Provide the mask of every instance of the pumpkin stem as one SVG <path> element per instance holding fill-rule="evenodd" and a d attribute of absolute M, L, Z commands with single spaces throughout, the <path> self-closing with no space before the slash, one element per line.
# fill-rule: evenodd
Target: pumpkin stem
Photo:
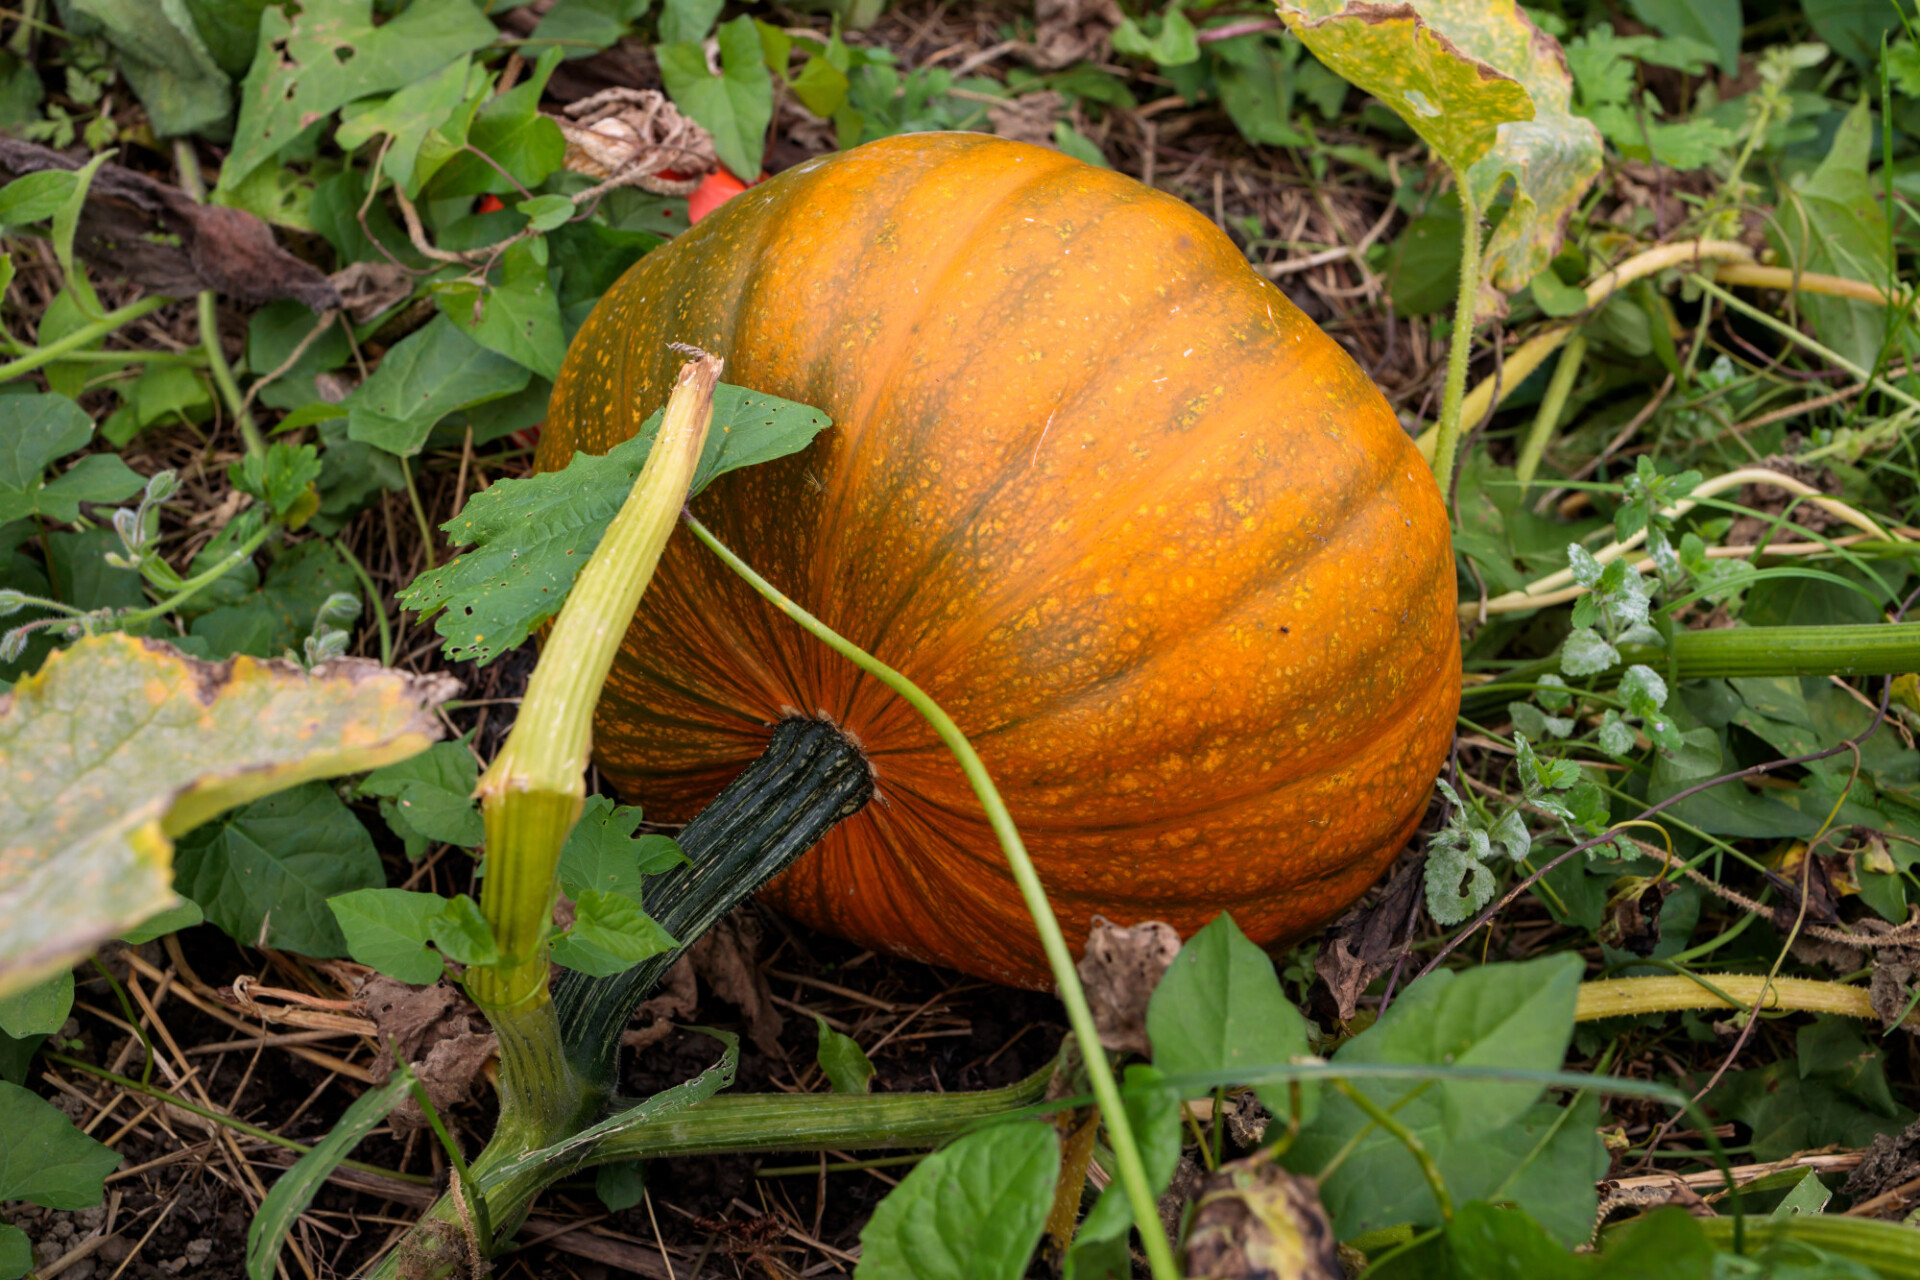
<path fill-rule="evenodd" d="M 828 627 L 760 576 L 688 512 L 682 517 L 699 540 L 771 604 L 826 645 L 889 688 L 920 713 L 955 758 L 984 809 L 1027 906 L 1051 968 L 1111 1140 L 1119 1178 L 1134 1213 L 1134 1221 L 1155 1280 L 1176 1280 L 1181 1275 L 1136 1141 L 1072 957 L 1042 883 L 1004 801 L 977 752 L 950 716 L 911 680 Z"/>
<path fill-rule="evenodd" d="M 560 975 L 553 997 L 568 1055 L 580 1077 L 610 1091 L 614 1083 L 620 1037 L 634 1010 L 690 944 L 824 836 L 834 825 L 861 809 L 873 793 L 873 770 L 859 747 L 828 720 L 795 717 L 780 722 L 766 751 L 675 837 L 690 863 L 648 880 L 645 889 L 647 910 L 680 945 L 612 977 L 596 978 L 570 970 Z"/>
<path fill-rule="evenodd" d="M 467 976 L 468 988 L 481 1008 L 514 1007 L 547 999 L 547 946 L 558 887 L 556 871 L 565 841 L 581 810 L 591 741 L 592 714 L 620 642 L 646 588 L 684 502 L 707 437 L 721 360 L 706 356 L 683 367 L 653 446 L 628 498 L 569 594 L 552 628 L 508 740 L 480 780 L 478 789 L 486 828 L 486 870 L 480 906 L 502 955 L 501 963 L 477 966 Z"/>

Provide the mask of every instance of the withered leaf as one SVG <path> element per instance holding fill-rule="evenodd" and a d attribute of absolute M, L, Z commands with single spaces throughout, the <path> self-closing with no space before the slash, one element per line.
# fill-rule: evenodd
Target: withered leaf
<path fill-rule="evenodd" d="M 322 271 L 279 247 L 266 223 L 250 212 L 224 206 L 199 204 L 178 188 L 109 162 L 95 172 L 78 225 L 74 249 L 90 266 L 158 294 L 187 298 L 207 289 L 245 304 L 260 304 L 280 298 L 295 298 L 317 311 L 340 308 L 343 299 Z M 79 169 L 82 162 L 45 147 L 0 136 L 0 177 L 9 180 L 34 172 Z"/>
<path fill-rule="evenodd" d="M 1085 951 L 1077 967 L 1102 1045 L 1112 1051 L 1151 1054 L 1145 1016 L 1151 996 L 1182 947 L 1178 932 L 1164 922 L 1148 921 L 1129 927 L 1119 927 L 1100 916 L 1093 917 Z"/>

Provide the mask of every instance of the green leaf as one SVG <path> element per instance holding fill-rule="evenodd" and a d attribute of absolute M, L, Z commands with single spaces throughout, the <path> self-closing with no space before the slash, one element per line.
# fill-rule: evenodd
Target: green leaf
<path fill-rule="evenodd" d="M 117 448 L 122 448 L 142 430 L 156 423 L 201 422 L 211 415 L 212 397 L 200 374 L 188 366 L 169 364 L 149 364 L 129 386 L 122 384 L 122 404 L 103 425 L 101 435 Z"/>
<path fill-rule="evenodd" d="M 562 55 L 557 46 L 542 53 L 525 80 L 506 92 L 483 101 L 467 133 L 467 142 L 493 160 L 493 165 L 470 152 L 450 157 L 434 178 L 428 193 L 435 199 L 487 193 L 502 194 L 537 187 L 562 166 L 567 146 L 557 124 L 540 113 L 538 103 L 547 81 Z"/>
<path fill-rule="evenodd" d="M 653 414 L 634 437 L 601 456 L 578 454 L 564 469 L 524 479 L 498 481 L 473 496 L 459 515 L 442 526 L 453 545 L 468 548 L 450 563 L 421 575 L 400 595 L 405 606 L 423 615 L 443 610 L 435 624 L 450 658 L 487 663 L 524 642 L 536 627 L 557 613 L 579 570 L 591 556 L 612 517 L 627 498 L 659 428 L 660 414 Z M 797 452 L 831 423 L 825 415 L 810 407 L 723 384 L 716 388 L 711 428 L 690 496 L 727 471 Z"/>
<path fill-rule="evenodd" d="M 295 1223 L 330 1174 L 339 1167 L 357 1145 L 398 1106 L 414 1083 L 414 1075 L 405 1062 L 398 1062 L 387 1082 L 362 1094 L 335 1123 L 326 1136 L 276 1181 L 252 1219 L 247 1238 L 247 1271 L 249 1280 L 273 1280 L 280 1251 Z"/>
<path fill-rule="evenodd" d="M 1482 1198 L 1525 1201 L 1536 1193 L 1565 1216 L 1576 1195 L 1582 1195 L 1591 1221 L 1593 1154 L 1605 1161 L 1586 1115 L 1535 1102 L 1541 1089 L 1531 1084 L 1440 1079 L 1411 1086 L 1400 1082 L 1353 1082 L 1412 1131 L 1440 1165 L 1455 1200 Z M 1435 972 L 1410 985 L 1378 1021 L 1334 1054 L 1335 1063 L 1453 1064 L 1554 1071 L 1562 1064 L 1571 1037 L 1575 999 L 1583 965 L 1577 956 L 1563 955 L 1526 963 L 1490 965 L 1458 973 Z M 1344 1097 L 1329 1093 L 1283 1160 L 1293 1171 L 1318 1175 L 1342 1151 L 1345 1158 L 1322 1180 L 1322 1197 L 1342 1238 L 1402 1223 L 1438 1225 L 1438 1208 L 1418 1167 L 1401 1144 Z"/>
<path fill-rule="evenodd" d="M 1751 1129 L 1754 1159 L 1766 1161 L 1830 1144 L 1864 1148 L 1881 1132 L 1896 1132 L 1914 1120 L 1914 1114 L 1893 1100 L 1884 1077 L 1881 1051 L 1867 1044 L 1854 1029 L 1835 1019 L 1825 1019 L 1797 1032 L 1796 1055 L 1758 1068 L 1728 1073 L 1704 1102 L 1710 1113 L 1740 1121 Z"/>
<path fill-rule="evenodd" d="M 817 1026 L 817 1062 L 835 1093 L 860 1094 L 870 1092 L 875 1068 L 860 1045 L 851 1037 L 835 1031 L 819 1015 L 815 1015 Z"/>
<path fill-rule="evenodd" d="M 17 227 L 49 219 L 57 213 L 71 195 L 76 185 L 77 175 L 71 171 L 54 169 L 23 175 L 0 189 L 0 226 Z"/>
<path fill-rule="evenodd" d="M 996 1125 L 965 1136 L 925 1159 L 882 1201 L 861 1233 L 862 1252 L 854 1274 L 857 1280 L 1013 1280 L 1024 1275 L 1046 1220 L 1060 1168 L 1060 1144 L 1054 1128 L 1045 1122 L 1023 1121 Z"/>
<path fill-rule="evenodd" d="M 523 54 L 541 52 L 544 47 L 537 42 L 544 40 L 568 40 L 576 44 L 561 47 L 562 56 L 572 59 L 591 56 L 596 50 L 608 48 L 625 36 L 631 27 L 650 8 L 651 0 L 560 0 L 540 20 L 528 42 L 522 49 Z"/>
<path fill-rule="evenodd" d="M 69 398 L 54 393 L 5 397 L 7 431 L 0 435 L 0 490 L 24 491 L 37 484 L 46 468 L 56 460 L 85 446 L 92 439 L 92 419 Z"/>
<path fill-rule="evenodd" d="M 1558 45 L 1530 22 L 1519 7 L 1488 0 L 1427 0 L 1418 11 L 1336 0 L 1280 0 L 1280 15 L 1322 63 L 1391 107 L 1467 185 L 1483 212 L 1510 177 L 1515 187 L 1510 209 L 1483 249 L 1483 278 L 1499 291 L 1518 290 L 1558 253 L 1563 222 L 1601 170 L 1603 145 L 1595 125 L 1570 113 L 1572 84 Z M 1483 289 L 1478 311 L 1504 313 L 1504 299 Z"/>
<path fill-rule="evenodd" d="M 407 825 L 432 840 L 474 849 L 484 841 L 485 830 L 473 796 L 478 783 L 478 766 L 467 745 L 457 742 L 442 742 L 407 760 L 374 771 L 358 784 L 356 794 L 392 798 Z"/>
<path fill-rule="evenodd" d="M 690 862 L 675 840 L 662 835 L 633 835 L 643 816 L 639 806 L 616 806 L 608 796 L 588 796 L 580 817 L 569 834 L 558 865 L 562 890 L 574 899 L 591 889 L 620 894 L 641 903 L 644 876 L 659 874 Z"/>
<path fill-rule="evenodd" d="M 432 176 L 466 137 L 467 121 L 479 100 L 470 81 L 471 59 L 463 54 L 433 75 L 400 89 L 385 101 L 343 119 L 334 137 L 343 150 L 354 151 L 378 135 L 392 137 L 382 168 L 408 196 L 417 196 L 421 185 Z M 457 119 L 451 138 L 443 131 L 442 140 L 453 145 L 436 148 L 425 166 L 418 163 L 431 134 Z"/>
<path fill-rule="evenodd" d="M 433 941 L 448 958 L 464 965 L 498 964 L 501 957 L 490 927 L 473 899 L 463 894 L 447 900 L 429 923 Z"/>
<path fill-rule="evenodd" d="M 1818 169 L 1805 181 L 1782 192 L 1782 206 L 1768 224 L 1769 236 L 1783 264 L 1887 287 L 1889 280 L 1887 223 L 1868 172 L 1875 129 L 1867 98 L 1863 98 L 1845 117 Z M 1864 368 L 1874 366 L 1886 337 L 1886 310 L 1876 303 L 1804 293 L 1796 298 L 1819 339 Z"/>
<path fill-rule="evenodd" d="M 698 43 L 704 41 L 712 31 L 722 9 L 724 0 L 665 0 L 658 26 L 659 44 Z"/>
<path fill-rule="evenodd" d="M 1130 18 L 1123 19 L 1112 34 L 1112 44 L 1116 51 L 1130 56 L 1150 58 L 1160 66 L 1183 66 L 1196 62 L 1200 57 L 1200 49 L 1192 23 L 1178 7 L 1168 9 L 1162 18 L 1159 32 L 1151 38 Z"/>
<path fill-rule="evenodd" d="M 1305 1018 L 1286 1000 L 1269 956 L 1246 938 L 1228 914 L 1223 913 L 1187 940 L 1148 1002 L 1147 1025 L 1155 1066 L 1167 1074 L 1214 1072 L 1283 1064 L 1310 1052 Z M 1287 1086 L 1262 1086 L 1257 1092 L 1268 1109 L 1284 1117 L 1290 1110 Z"/>
<path fill-rule="evenodd" d="M 440 915 L 446 900 L 434 894 L 378 887 L 337 894 L 326 901 L 344 938 L 346 949 L 351 958 L 399 981 L 419 986 L 437 982 L 445 971 L 441 957 L 428 946 L 434 920 Z"/>
<path fill-rule="evenodd" d="M 544 253 L 538 251 L 534 242 L 522 241 L 509 248 L 503 258 L 501 283 L 481 289 L 466 279 L 436 285 L 434 291 L 441 314 L 480 345 L 523 365 L 549 380 L 557 377 L 566 346 L 557 294 L 550 281 Z"/>
<path fill-rule="evenodd" d="M 100 22 L 116 51 L 121 71 L 145 107 L 154 133 L 163 138 L 210 130 L 223 125 L 232 107 L 231 83 L 202 41 L 185 0 L 70 0 L 75 10 Z"/>
<path fill-rule="evenodd" d="M 1210 51 L 1214 60 L 1214 79 L 1220 102 L 1243 137 L 1258 145 L 1297 146 L 1307 144 L 1308 138 L 1292 126 L 1293 82 L 1293 61 L 1299 45 L 1283 46 L 1272 39 L 1245 35 L 1215 43 Z"/>
<path fill-rule="evenodd" d="M 397 90 L 436 73 L 450 60 L 495 43 L 499 30 L 471 3 L 415 3 L 383 25 L 374 26 L 370 0 L 304 0 L 295 16 L 275 4 L 263 9 L 258 34 L 258 52 L 243 84 L 233 146 L 221 172 L 221 189 L 231 189 L 308 127 L 353 99 Z"/>
<path fill-rule="evenodd" d="M 172 933 L 196 926 L 204 921 L 205 917 L 199 906 L 190 900 L 182 899 L 173 907 L 163 911 L 119 935 L 119 940 L 137 946 Z"/>
<path fill-rule="evenodd" d="M 333 593 L 358 594 L 358 582 L 351 569 L 329 543 L 314 540 L 291 547 L 268 568 L 259 590 L 236 593 L 235 602 L 211 610 L 193 620 L 189 634 L 206 640 L 214 657 L 224 658 L 243 653 L 262 658 L 278 656 L 299 646 L 303 637 L 311 632 L 319 609 Z"/>
<path fill-rule="evenodd" d="M 1462 246 L 1462 218 L 1456 196 L 1450 191 L 1435 199 L 1425 213 L 1409 222 L 1390 247 L 1386 273 L 1394 311 L 1401 316 L 1423 316 L 1441 311 L 1457 299 Z"/>
<path fill-rule="evenodd" d="M 232 77 L 244 77 L 254 57 L 261 13 L 270 0 L 185 0 L 185 7 L 191 16 L 196 31 L 221 69 Z"/>
<path fill-rule="evenodd" d="M 0 998 L 0 1032 L 16 1039 L 24 1039 L 30 1036 L 46 1036 L 56 1034 L 67 1020 L 73 1002 L 74 981 L 72 972 L 63 970 L 40 984 L 9 997 Z"/>
<path fill-rule="evenodd" d="M 1804 15 L 1821 41 L 1862 69 L 1872 73 L 1879 63 L 1883 37 L 1901 31 L 1903 6 L 1881 0 L 1811 0 L 1801 8 Z"/>
<path fill-rule="evenodd" d="M 564 224 L 576 214 L 576 208 L 572 199 L 564 195 L 549 194 L 537 196 L 520 202 L 514 207 L 522 214 L 528 218 L 531 229 L 543 233 L 551 231 Z"/>
<path fill-rule="evenodd" d="M 1548 267 L 1539 272 L 1530 283 L 1530 292 L 1534 301 L 1544 314 L 1557 318 L 1578 314 L 1588 307 L 1586 291 L 1578 286 L 1564 283 L 1552 268 Z"/>
<path fill-rule="evenodd" d="M 275 515 L 284 519 L 297 507 L 321 471 L 316 447 L 282 440 L 273 442 L 264 453 L 250 452 L 242 459 L 230 464 L 227 473 L 229 482 L 234 488 L 259 500 Z"/>
<path fill-rule="evenodd" d="M 563 308 L 598 298 L 641 257 L 664 242 L 660 237 L 642 231 L 622 230 L 593 220 L 563 224 L 547 236 L 551 264 L 562 271 L 561 302 Z"/>
<path fill-rule="evenodd" d="M 31 1242 L 23 1230 L 9 1223 L 0 1223 L 0 1280 L 15 1280 L 26 1275 L 33 1268 L 33 1260 Z"/>
<path fill-rule="evenodd" d="M 104 1178 L 122 1163 L 120 1155 L 76 1129 L 66 1115 L 26 1089 L 0 1081 L 0 1201 L 24 1200 L 50 1209 L 69 1210 L 88 1208 L 102 1202 Z"/>
<path fill-rule="evenodd" d="M 772 117 L 772 82 L 762 54 L 759 36 L 751 18 L 743 16 L 722 25 L 719 34 L 722 73 L 716 77 L 709 72 L 702 45 L 693 42 L 662 44 L 655 51 L 665 87 L 676 105 L 713 135 L 717 156 L 740 180 L 751 183 L 759 178 L 767 131 Z"/>
<path fill-rule="evenodd" d="M 679 944 L 632 899 L 621 894 L 589 890 L 575 899 L 575 925 L 552 943 L 551 955 L 554 962 L 597 978 L 621 973 L 644 960 L 675 948 Z"/>
<path fill-rule="evenodd" d="M 373 840 L 328 784 L 314 782 L 265 798 L 181 838 L 176 853 L 176 890 L 200 905 L 208 919 L 243 945 L 263 945 L 315 957 L 345 956 L 346 943 L 325 901 L 333 895 L 383 885 L 384 873 Z"/>
<path fill-rule="evenodd" d="M 1714 1247 L 1698 1220 L 1679 1207 L 1667 1206 L 1609 1229 L 1604 1233 L 1599 1280 L 1691 1280 L 1717 1272 Z"/>
<path fill-rule="evenodd" d="M 527 367 L 477 344 L 442 314 L 389 350 L 374 373 L 342 403 L 348 411 L 350 440 L 375 446 L 403 458 L 420 451 L 432 427 L 444 416 L 466 406 L 512 394 L 525 386 L 531 375 Z"/>
<path fill-rule="evenodd" d="M 1706 45 L 1714 51 L 1720 69 L 1730 76 L 1738 74 L 1743 21 L 1741 0 L 1630 0 L 1632 10 L 1640 21 L 1668 36 L 1690 38 Z"/>
<path fill-rule="evenodd" d="M 596 1172 L 595 1194 L 610 1212 L 618 1213 L 639 1205 L 644 1198 L 645 1192 L 642 1165 L 639 1160 L 626 1160 L 601 1165 Z"/>
<path fill-rule="evenodd" d="M 812 54 L 803 65 L 801 73 L 789 82 L 789 86 L 797 100 L 810 112 L 823 119 L 831 119 L 845 104 L 849 85 L 848 77 L 843 70 L 835 66 L 825 57 L 819 54 Z"/>
<path fill-rule="evenodd" d="M 282 664 L 199 662 L 158 643 L 117 633 L 86 638 L 53 655 L 0 702 L 0 829 L 8 832 L 8 877 L 0 889 L 0 996 L 22 989 L 69 965 L 93 946 L 174 905 L 172 840 L 227 810 L 313 779 L 378 767 L 421 751 L 441 734 L 431 710 L 452 694 L 452 681 L 388 671 L 361 660 L 340 660 L 313 674 Z"/>
<path fill-rule="evenodd" d="M 268 372 L 283 365 L 312 333 L 321 318 L 303 303 L 282 298 L 256 311 L 249 324 L 247 355 L 248 367 Z M 259 392 L 258 401 L 273 408 L 294 409 L 320 399 L 314 383 L 318 375 L 345 366 L 352 357 L 346 334 L 337 321 L 329 321 L 327 328 L 286 372 Z"/>
<path fill-rule="evenodd" d="M 1474 1201 L 1462 1206 L 1444 1235 L 1457 1272 L 1481 1280 L 1589 1280 L 1595 1271 L 1590 1261 L 1570 1254 L 1523 1211 Z"/>

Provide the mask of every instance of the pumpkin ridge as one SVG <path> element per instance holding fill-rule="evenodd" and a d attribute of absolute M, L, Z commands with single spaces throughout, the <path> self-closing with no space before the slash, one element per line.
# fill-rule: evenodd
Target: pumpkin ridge
<path fill-rule="evenodd" d="M 1015 164 L 1006 165 L 1003 173 L 1018 180 L 979 205 L 977 213 L 952 237 L 946 261 L 927 274 L 923 297 L 902 322 L 888 324 L 888 335 L 911 335 L 933 311 L 955 270 L 976 256 L 979 233 L 994 222 L 1002 208 L 1015 201 L 1027 190 L 1073 168 L 1072 160 L 1059 155 L 1060 163 L 1034 172 L 1022 170 Z M 907 370 L 909 359 L 918 343 L 898 340 L 874 343 L 887 348 L 892 355 L 860 402 L 836 422 L 836 431 L 850 427 L 838 446 L 850 464 L 840 469 L 830 484 L 832 493 L 822 517 L 830 528 L 847 520 L 846 504 L 857 489 L 861 472 L 858 447 L 875 415 L 876 407 L 889 401 Z M 808 585 L 811 599 L 831 613 L 836 602 L 832 584 L 839 578 L 846 550 L 837 541 L 829 543 L 824 555 L 816 557 Z M 968 145 L 956 147 L 956 154 L 971 155 L 1000 150 L 1000 140 L 968 134 Z M 860 686 L 871 681 L 861 672 L 847 692 L 849 710 Z"/>
<path fill-rule="evenodd" d="M 1037 464 L 1037 450 L 1048 434 L 1055 420 L 1051 417 L 1042 423 L 1034 451 L 1010 450 L 1006 466 L 981 488 L 979 498 L 950 529 L 928 548 L 933 552 L 922 561 L 909 587 L 876 621 L 867 648 L 878 653 L 896 622 L 921 595 L 924 589 L 936 582 L 938 573 L 965 547 L 975 520 L 1001 498 L 1006 488 L 1021 479 Z M 1088 394 L 1108 384 L 1111 376 L 1111 366 L 1092 367 L 1073 390 L 1055 402 L 1054 413 L 1085 400 Z M 1127 496 L 1145 498 L 1149 489 L 1162 482 L 1162 475 L 1146 476 Z M 1144 298 L 1133 310 L 1141 319 L 1140 329 L 1160 318 L 1148 315 Z M 1114 364 L 1126 360 L 1125 343 L 1116 336 Z M 1181 295 L 1189 298 L 1207 287 L 1206 281 L 1192 280 L 1192 292 Z M 1064 432 L 1071 423 L 1060 424 Z"/>
<path fill-rule="evenodd" d="M 1191 486 L 1195 468 L 1216 465 L 1215 448 L 1232 449 L 1231 440 L 1254 430 L 1274 430 L 1275 405 L 1302 391 L 1299 382 L 1318 378 L 1309 353 L 1274 371 L 1273 397 L 1243 418 L 1214 411 L 1207 416 L 1206 437 L 1181 454 L 1176 464 L 1140 474 L 1101 498 L 1101 511 L 1056 555 L 1043 555 L 1023 564 L 1018 578 L 984 584 L 967 618 L 954 625 L 929 616 L 919 620 L 919 631 L 938 626 L 941 653 L 953 655 L 981 642 L 1009 609 L 1030 605 L 1036 594 L 1035 581 L 1060 582 L 1087 557 L 1083 547 L 1097 546 L 1138 517 L 1139 507 L 1150 504 L 1155 494 Z M 1345 483 L 1314 496 L 1325 509 L 1344 513 L 1320 530 L 1327 535 L 1343 532 L 1353 524 L 1352 508 L 1375 503 L 1394 490 L 1394 470 L 1405 458 L 1385 457 L 1363 440 L 1344 442 L 1339 473 Z M 937 554 L 916 565 L 911 586 L 879 622 L 880 631 L 862 633 L 867 648 L 885 656 L 883 645 L 912 603 L 938 582 L 938 573 L 968 541 L 970 523 L 955 519 L 955 528 L 939 540 Z M 1242 585 L 1254 589 L 1318 559 L 1334 538 L 1316 539 L 1298 530 L 1260 580 Z M 1007 482 L 1027 475 L 1030 455 L 1025 447 L 1010 449 L 1003 469 L 967 514 L 974 515 L 1003 496 Z M 1340 380 L 1373 390 L 1347 355 L 1330 344 L 1325 358 L 1338 363 Z M 1411 446 L 1396 423 L 1374 433 L 1399 445 L 1393 452 L 1411 457 Z M 1210 619 L 1230 613 L 1244 594 L 1213 601 Z M 932 743 L 914 717 L 904 713 L 899 717 L 924 745 Z M 1211 282 L 1195 277 L 1182 298 L 1207 291 Z M 912 649 L 893 658 L 902 670 L 913 670 Z M 1135 665 L 1130 662 L 1100 677 L 1102 681 L 1123 675 Z M 1066 697 L 1078 697 L 1099 690 L 1099 684 L 1082 686 Z M 1115 361 L 1128 360 L 1126 345 L 1116 342 Z M 990 734 L 1009 722 L 998 720 L 977 730 Z M 1072 420 L 1054 426 L 1064 434 L 1073 430 Z M 1297 316 L 1297 309 L 1281 293 L 1278 300 Z M 1283 495 L 1273 502 L 1298 500 L 1298 495 Z M 1283 357 L 1293 354 L 1282 349 L 1272 354 Z M 1250 279 L 1259 279 L 1241 263 Z"/>
<path fill-rule="evenodd" d="M 1362 459 L 1363 466 L 1345 469 L 1349 483 L 1327 495 L 1328 505 L 1342 512 L 1339 519 L 1322 528 L 1318 537 L 1295 535 L 1284 559 L 1274 560 L 1265 574 L 1235 583 L 1233 592 L 1209 602 L 1210 612 L 1184 614 L 1181 629 L 1187 635 L 1216 628 L 1278 583 L 1331 554 L 1352 554 L 1351 541 L 1365 534 L 1363 514 L 1382 505 L 1401 507 L 1393 472 L 1401 460 Z M 941 650 L 948 655 L 961 654 L 983 641 L 1010 607 L 1028 603 L 1036 593 L 1033 579 L 1059 584 L 1085 556 L 1084 548 L 1070 550 L 1071 559 L 1027 565 L 1019 581 L 982 591 L 969 617 L 940 633 Z M 1085 701 L 1112 694 L 1113 687 L 1138 674 L 1144 667 L 1169 657 L 1169 651 L 1145 644 L 1123 662 L 1070 692 L 1057 692 L 1043 702 L 1028 702 L 1023 711 L 966 730 L 976 742 L 1009 732 L 1036 719 L 1070 710 Z M 1136 483 L 1106 500 L 1105 512 L 1076 539 L 1081 546 L 1097 546 L 1130 520 L 1157 492 L 1191 487 L 1193 468 L 1210 465 L 1201 448 L 1183 454 L 1179 464 L 1141 475 Z M 935 578 L 942 559 L 934 559 L 920 569 L 902 607 Z M 928 729 L 921 741 L 898 750 L 942 755 L 943 751 Z M 1001 485 L 1021 468 L 1021 458 L 1014 457 L 988 499 L 998 497 Z M 1245 423 L 1222 418 L 1217 427 L 1224 436 L 1242 428 Z M 965 540 L 964 525 L 941 541 L 957 545 Z M 1391 635 L 1382 636 L 1380 648 L 1389 651 L 1401 642 Z M 911 668 L 910 654 L 892 659 L 903 671 Z M 889 628 L 898 618 L 898 609 L 886 619 Z M 876 757 L 891 754 L 889 749 L 875 748 Z M 869 649 L 881 651 L 877 636 Z M 1366 665 L 1364 659 L 1342 665 Z"/>

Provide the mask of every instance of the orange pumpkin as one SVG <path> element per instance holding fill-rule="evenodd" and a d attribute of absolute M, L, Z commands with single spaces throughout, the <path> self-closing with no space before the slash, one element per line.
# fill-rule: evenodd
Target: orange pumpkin
<path fill-rule="evenodd" d="M 1186 203 L 1053 151 L 965 133 L 890 138 L 795 168 L 749 191 L 632 269 L 602 300 L 574 342 L 556 388 L 538 462 L 548 468 L 627 439 L 666 398 L 686 342 L 726 357 L 726 381 L 822 407 L 836 423 L 805 453 L 723 478 L 695 506 L 719 537 L 810 611 L 926 688 L 969 734 L 1005 796 L 1075 947 L 1096 912 L 1119 922 L 1161 918 L 1186 934 L 1226 910 L 1257 943 L 1285 944 L 1334 917 L 1378 877 L 1416 826 L 1453 731 L 1461 673 L 1448 523 L 1432 478 L 1385 402 L 1347 355 L 1252 269 L 1228 238 Z M 758 755 L 782 716 L 828 716 L 865 749 L 876 771 L 877 796 L 768 887 L 767 900 L 813 926 L 868 945 L 1017 985 L 1049 984 L 1043 953 L 994 839 L 960 771 L 916 712 L 772 610 L 689 536 L 671 542 L 605 690 L 596 719 L 596 760 L 615 785 L 661 819 L 687 819 Z"/>

